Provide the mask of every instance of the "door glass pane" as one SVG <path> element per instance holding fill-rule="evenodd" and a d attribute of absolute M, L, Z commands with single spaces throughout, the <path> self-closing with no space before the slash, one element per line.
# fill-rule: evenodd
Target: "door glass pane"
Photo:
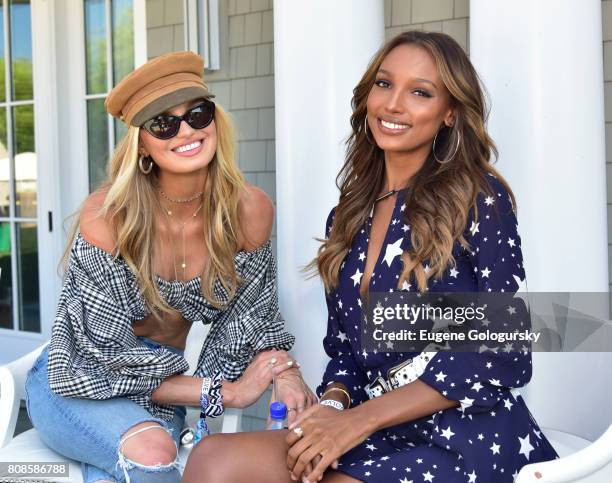
<path fill-rule="evenodd" d="M 5 328 L 12 329 L 13 323 L 12 303 L 13 299 L 12 292 L 12 279 L 11 256 L 11 244 L 10 225 L 7 221 L 0 223 L 0 327 Z"/>
<path fill-rule="evenodd" d="M 113 0 L 112 5 L 112 40 L 113 74 L 114 84 L 117 84 L 121 79 L 134 70 L 134 43 L 133 20 L 133 9 L 132 0 Z"/>
<path fill-rule="evenodd" d="M 6 108 L 2 107 L 0 110 L 0 217 L 9 217 L 10 195 L 10 163 L 7 144 L 6 115 Z"/>
<path fill-rule="evenodd" d="M 33 99 L 32 67 L 32 56 L 31 13 L 30 0 L 10 0 L 10 27 L 11 44 L 13 95 L 13 100 L 29 100 Z"/>
<path fill-rule="evenodd" d="M 86 52 L 86 74 L 87 94 L 99 94 L 107 92 L 107 58 L 106 51 L 107 47 L 106 34 L 106 13 L 104 0 L 85 0 L 85 30 Z"/>
<path fill-rule="evenodd" d="M 114 119 L 115 142 L 115 146 L 116 144 L 117 146 L 127 132 L 127 127 L 125 123 L 117 119 Z"/>
<path fill-rule="evenodd" d="M 5 71 L 5 64 L 4 41 L 4 19 L 3 0 L 0 0 L 0 102 L 5 102 L 6 98 Z"/>
<path fill-rule="evenodd" d="M 35 223 L 17 223 L 16 226 L 18 257 L 18 272 L 20 299 L 20 329 L 25 331 L 34 332 L 40 332 L 39 284 L 38 263 L 37 234 Z"/>
<path fill-rule="evenodd" d="M 104 108 L 104 99 L 87 100 L 87 113 L 88 149 L 89 169 L 90 191 L 94 191 L 106 178 L 106 167 L 109 154 L 108 125 L 108 118 Z"/>
<path fill-rule="evenodd" d="M 35 152 L 34 127 L 34 112 L 33 105 L 16 106 L 13 110 L 14 117 L 15 175 L 15 183 L 16 201 L 15 212 L 17 217 L 26 217 L 35 218 L 37 215 L 37 161 Z"/>

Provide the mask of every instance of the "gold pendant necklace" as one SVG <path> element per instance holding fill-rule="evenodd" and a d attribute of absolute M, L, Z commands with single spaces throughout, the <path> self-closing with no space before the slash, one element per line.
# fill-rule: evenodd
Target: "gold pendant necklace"
<path fill-rule="evenodd" d="M 181 265 L 182 271 L 182 278 L 184 282 L 186 279 L 186 255 L 185 232 L 185 227 L 191 220 L 195 218 L 203 206 L 203 203 L 200 203 L 196 210 L 187 219 L 183 221 L 177 220 L 181 232 L 182 242 L 182 261 Z M 179 280 L 178 279 L 177 271 L 176 266 L 176 259 L 174 249 L 173 251 L 173 262 L 175 274 L 175 279 Z M 173 218 L 173 214 L 171 210 L 165 210 L 168 216 L 169 220 Z"/>

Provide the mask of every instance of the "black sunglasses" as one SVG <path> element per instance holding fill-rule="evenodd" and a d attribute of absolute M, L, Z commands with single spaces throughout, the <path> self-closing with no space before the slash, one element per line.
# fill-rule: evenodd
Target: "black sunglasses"
<path fill-rule="evenodd" d="M 184 121 L 194 129 L 202 129 L 206 127 L 213 121 L 215 113 L 215 104 L 207 99 L 190 109 L 183 116 L 177 116 L 163 113 L 145 122 L 142 127 L 153 136 L 159 139 L 167 140 L 177 135 L 180 129 L 181 122 Z"/>

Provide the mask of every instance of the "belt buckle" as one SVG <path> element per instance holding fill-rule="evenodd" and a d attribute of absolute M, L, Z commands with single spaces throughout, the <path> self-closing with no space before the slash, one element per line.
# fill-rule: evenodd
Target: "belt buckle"
<path fill-rule="evenodd" d="M 387 383 L 383 377 L 379 376 L 376 379 L 367 385 L 364 388 L 370 399 L 381 396 L 381 395 L 390 391 Z"/>
<path fill-rule="evenodd" d="M 396 389 L 416 380 L 414 372 L 415 372 L 410 366 L 414 360 L 412 358 L 406 360 L 395 366 L 389 369 L 387 375 L 390 386 L 394 389 Z"/>

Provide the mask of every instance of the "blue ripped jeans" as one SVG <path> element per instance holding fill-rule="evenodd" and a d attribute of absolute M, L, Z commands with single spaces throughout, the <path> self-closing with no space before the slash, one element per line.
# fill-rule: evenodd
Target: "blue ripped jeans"
<path fill-rule="evenodd" d="M 85 483 L 91 483 L 102 480 L 117 482 L 129 481 L 133 483 L 171 483 L 180 482 L 181 477 L 177 460 L 167 465 L 146 466 L 125 458 L 120 450 L 123 435 L 133 426 L 146 422 L 158 423 L 171 434 L 178 448 L 180 434 L 185 418 L 185 407 L 176 406 L 173 421 L 166 421 L 154 417 L 143 408 L 127 398 L 121 397 L 103 400 L 63 397 L 52 392 L 49 386 L 47 373 L 48 349 L 45 348 L 29 372 L 26 380 L 27 408 L 29 416 L 42 441 L 55 451 L 69 458 L 82 462 L 82 472 Z M 161 347 L 158 343 L 143 337 L 138 337 L 141 343 L 153 348 Z M 166 349 L 181 353 L 178 349 L 165 345 Z"/>

